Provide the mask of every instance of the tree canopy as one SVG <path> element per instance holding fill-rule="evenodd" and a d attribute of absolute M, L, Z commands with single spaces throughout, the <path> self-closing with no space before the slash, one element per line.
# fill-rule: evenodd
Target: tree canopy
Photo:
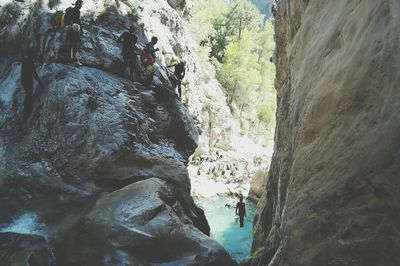
<path fill-rule="evenodd" d="M 197 37 L 201 44 L 209 49 L 209 57 L 216 67 L 217 78 L 223 87 L 226 95 L 227 102 L 233 112 L 241 121 L 245 128 L 244 133 L 261 134 L 261 131 L 265 132 L 265 128 L 273 129 L 275 121 L 274 117 L 276 106 L 276 94 L 274 88 L 274 80 L 275 72 L 274 65 L 269 61 L 273 54 L 275 44 L 273 38 L 274 31 L 271 21 L 265 20 L 255 6 L 248 0 L 233 0 L 229 1 L 219 0 L 198 0 L 194 10 L 194 24 L 202 23 L 198 28 L 208 29 L 199 32 Z M 258 132 L 249 132 L 251 130 Z"/>

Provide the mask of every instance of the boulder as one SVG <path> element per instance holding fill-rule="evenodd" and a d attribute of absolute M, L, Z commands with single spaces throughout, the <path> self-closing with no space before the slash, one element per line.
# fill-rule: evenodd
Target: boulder
<path fill-rule="evenodd" d="M 45 265 L 51 266 L 56 265 L 55 257 L 54 256 L 53 251 L 49 246 L 44 238 L 44 237 L 38 235 L 22 234 L 3 232 L 0 235 L 0 265 L 18 265 L 22 266 Z"/>
<path fill-rule="evenodd" d="M 257 202 L 259 199 L 263 194 L 266 188 L 267 180 L 267 175 L 269 174 L 264 171 L 259 170 L 252 175 L 250 182 L 250 188 L 248 198 L 254 202 Z"/>
<path fill-rule="evenodd" d="M 173 192 L 174 188 L 165 181 L 155 178 L 150 178 L 130 185 L 102 197 L 98 200 L 92 210 L 74 227 L 65 234 L 65 239 L 59 244 L 58 248 L 62 254 L 63 261 L 72 265 L 101 265 L 108 261 L 116 261 L 130 265 L 165 265 L 165 263 L 169 265 L 236 265 L 225 250 L 215 241 L 209 238 L 196 228 L 187 214 L 188 210 L 177 198 Z"/>
<path fill-rule="evenodd" d="M 178 8 L 178 6 L 181 10 L 182 9 L 184 8 L 186 4 L 186 0 L 167 0 L 168 4 L 172 7 L 174 8 Z"/>

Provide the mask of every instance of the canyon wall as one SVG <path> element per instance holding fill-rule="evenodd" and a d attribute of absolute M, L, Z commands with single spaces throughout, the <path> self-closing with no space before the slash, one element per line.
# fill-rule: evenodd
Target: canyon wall
<path fill-rule="evenodd" d="M 327 0 L 279 0 L 275 22 L 276 54 L 274 58 L 277 70 L 275 83 L 278 96 L 277 122 L 274 153 L 267 186 L 258 206 L 254 227 L 254 240 L 251 253 L 243 265 L 400 265 L 400 259 L 400 178 L 400 136 L 400 36 L 398 32 L 400 25 L 400 2 L 396 0 L 331 1 Z"/>

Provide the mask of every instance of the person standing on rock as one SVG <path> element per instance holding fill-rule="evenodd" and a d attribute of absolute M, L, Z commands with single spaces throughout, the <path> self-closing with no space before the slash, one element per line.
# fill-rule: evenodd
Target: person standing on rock
<path fill-rule="evenodd" d="M 82 6 L 83 2 L 82 0 L 77 0 L 74 7 L 70 7 L 66 9 L 65 14 L 63 19 L 65 27 L 66 35 L 66 39 L 67 57 L 69 61 L 74 62 L 79 65 L 82 65 L 77 59 L 77 52 L 79 48 L 80 38 L 82 34 L 82 30 L 80 16 L 80 10 Z"/>
<path fill-rule="evenodd" d="M 174 78 L 176 82 L 178 90 L 179 96 L 179 98 L 182 98 L 182 91 L 181 87 L 182 81 L 185 75 L 186 70 L 185 68 L 186 62 L 183 58 L 179 63 L 168 66 L 169 67 L 175 67 L 174 70 Z"/>
<path fill-rule="evenodd" d="M 26 93 L 26 95 L 24 103 L 24 114 L 27 118 L 31 113 L 33 108 L 33 79 L 34 79 L 38 82 L 41 87 L 43 87 L 43 84 L 36 72 L 35 69 L 34 63 L 35 55 L 35 50 L 33 49 L 29 49 L 26 55 L 23 60 L 21 67 L 21 84 L 24 89 Z"/>
<path fill-rule="evenodd" d="M 130 26 L 129 31 L 123 32 L 119 38 L 118 37 L 117 43 L 120 43 L 122 40 L 122 55 L 124 63 L 124 65 L 122 71 L 122 76 L 125 71 L 127 65 L 128 67 L 129 65 L 130 73 L 130 77 L 133 81 L 133 74 L 135 69 L 136 57 L 135 51 L 134 48 L 138 38 L 137 37 L 134 33 L 135 29 L 134 26 Z"/>
<path fill-rule="evenodd" d="M 145 46 L 144 50 L 150 53 L 153 59 L 153 60 L 152 64 L 153 63 L 155 62 L 155 58 L 156 58 L 155 52 L 159 51 L 159 48 L 155 48 L 156 43 L 157 45 L 158 39 L 157 37 L 152 37 L 150 42 Z"/>
<path fill-rule="evenodd" d="M 236 215 L 238 215 L 240 220 L 240 227 L 244 227 L 244 218 L 246 215 L 245 203 L 243 201 L 243 196 L 240 196 L 240 200 L 236 205 Z"/>
<path fill-rule="evenodd" d="M 155 64 L 156 52 L 159 51 L 159 48 L 154 48 L 158 41 L 158 37 L 152 37 L 150 42 L 145 46 L 141 52 L 140 57 L 141 63 L 144 69 L 143 69 L 141 78 L 144 82 L 145 80 L 145 85 L 146 87 L 150 87 L 151 83 L 152 83 L 154 74 L 157 70 L 158 68 L 157 64 Z"/>

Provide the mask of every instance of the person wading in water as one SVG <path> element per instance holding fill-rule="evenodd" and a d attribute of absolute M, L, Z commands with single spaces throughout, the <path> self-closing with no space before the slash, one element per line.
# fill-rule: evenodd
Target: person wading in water
<path fill-rule="evenodd" d="M 244 218 L 246 215 L 245 203 L 243 201 L 243 196 L 240 196 L 240 200 L 236 205 L 236 215 L 238 215 L 240 219 L 240 227 L 244 227 Z"/>

